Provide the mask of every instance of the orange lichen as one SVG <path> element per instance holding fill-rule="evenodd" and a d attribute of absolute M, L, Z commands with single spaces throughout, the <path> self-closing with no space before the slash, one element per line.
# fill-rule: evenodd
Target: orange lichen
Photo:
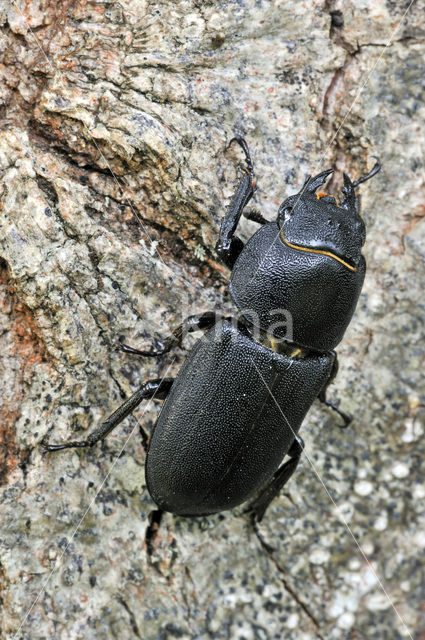
<path fill-rule="evenodd" d="M 0 313 L 5 324 L 7 342 L 5 346 L 7 357 L 8 380 L 3 383 L 7 386 L 7 392 L 4 396 L 0 410 L 0 483 L 5 482 L 9 473 L 25 461 L 28 452 L 19 448 L 15 440 L 15 425 L 20 415 L 19 407 L 23 397 L 24 388 L 31 380 L 35 366 L 46 360 L 44 346 L 36 332 L 36 326 L 30 310 L 21 302 L 17 299 L 13 289 L 10 285 L 9 274 L 5 263 L 0 261 Z"/>

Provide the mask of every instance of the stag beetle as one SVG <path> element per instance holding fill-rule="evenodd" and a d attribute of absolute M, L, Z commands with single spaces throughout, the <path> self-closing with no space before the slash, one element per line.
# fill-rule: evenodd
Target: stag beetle
<path fill-rule="evenodd" d="M 351 418 L 326 399 L 326 389 L 337 373 L 337 357 L 333 349 L 341 340 L 354 312 L 365 275 L 365 260 L 360 251 L 365 240 L 365 226 L 359 214 L 359 200 L 354 188 L 380 171 L 379 160 L 368 174 L 354 182 L 344 173 L 343 200 L 316 191 L 332 173 L 332 168 L 308 178 L 300 192 L 287 198 L 279 208 L 276 222 L 266 221 L 260 213 L 244 210 L 254 193 L 253 166 L 245 139 L 233 138 L 244 150 L 246 164 L 241 181 L 223 219 L 216 248 L 218 255 L 231 270 L 230 293 L 239 310 L 237 322 L 214 311 L 188 317 L 164 342 L 161 349 L 144 351 L 122 344 L 122 351 L 146 357 L 162 355 L 180 343 L 184 332 L 208 330 L 192 349 L 175 379 L 166 378 L 147 381 L 85 440 L 43 445 L 46 451 L 91 446 L 104 438 L 146 398 L 166 400 L 148 443 L 146 477 L 149 493 L 160 509 L 184 516 L 201 516 L 227 510 L 252 499 L 249 508 L 255 523 L 261 520 L 267 507 L 296 470 L 304 446 L 298 432 L 306 413 L 316 398 L 336 410 L 347 425 Z M 245 245 L 235 234 L 242 213 L 262 226 Z M 292 335 L 288 336 L 286 319 L 289 311 L 292 319 Z M 271 310 L 279 311 L 272 319 Z M 287 454 L 290 460 L 281 463 Z"/>

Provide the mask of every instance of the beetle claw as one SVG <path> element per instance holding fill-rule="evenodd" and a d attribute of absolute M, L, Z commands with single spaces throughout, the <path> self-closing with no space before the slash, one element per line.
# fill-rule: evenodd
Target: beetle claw
<path fill-rule="evenodd" d="M 268 543 L 260 530 L 256 516 L 255 511 L 251 511 L 251 524 L 258 539 L 262 547 L 270 554 L 277 552 L 277 548 Z"/>
<path fill-rule="evenodd" d="M 40 441 L 39 445 L 41 449 L 42 454 L 44 455 L 49 452 L 49 446 L 47 440 L 47 436 L 46 436 Z"/>

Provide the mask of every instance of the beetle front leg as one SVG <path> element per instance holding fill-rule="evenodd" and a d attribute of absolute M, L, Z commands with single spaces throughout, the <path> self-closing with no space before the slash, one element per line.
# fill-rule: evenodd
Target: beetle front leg
<path fill-rule="evenodd" d="M 145 383 L 127 400 L 91 433 L 86 440 L 76 441 L 70 441 L 58 444 L 49 444 L 44 438 L 40 444 L 46 452 L 61 450 L 71 448 L 91 447 L 104 438 L 119 424 L 145 399 L 165 399 L 169 392 L 174 381 L 173 377 L 160 379 L 150 380 Z"/>
<path fill-rule="evenodd" d="M 118 348 L 126 353 L 146 357 L 159 357 L 169 352 L 174 347 L 181 345 L 182 339 L 186 334 L 200 330 L 205 330 L 211 328 L 221 316 L 221 314 L 213 311 L 191 316 L 185 319 L 183 323 L 179 324 L 164 341 L 161 349 L 156 349 L 140 350 L 122 343 L 118 343 Z"/>
<path fill-rule="evenodd" d="M 242 138 L 236 137 L 231 140 L 229 144 L 235 141 L 241 146 L 245 154 L 246 162 L 246 166 L 243 177 L 227 209 L 226 214 L 221 224 L 219 238 L 216 245 L 216 252 L 228 267 L 232 268 L 238 256 L 244 247 L 244 243 L 237 237 L 234 234 L 242 214 L 243 210 L 253 196 L 254 191 L 252 177 L 253 179 L 253 167 L 248 147 L 246 141 Z"/>
<path fill-rule="evenodd" d="M 301 437 L 295 436 L 294 440 L 288 452 L 290 459 L 277 470 L 270 481 L 253 502 L 248 507 L 247 512 L 251 512 L 254 522 L 260 522 L 264 516 L 266 510 L 272 501 L 280 492 L 283 487 L 289 480 L 297 468 L 304 446 L 304 442 Z"/>

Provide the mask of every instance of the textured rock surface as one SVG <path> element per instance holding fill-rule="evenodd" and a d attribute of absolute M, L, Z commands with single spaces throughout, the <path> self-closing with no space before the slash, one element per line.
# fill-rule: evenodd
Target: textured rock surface
<path fill-rule="evenodd" d="M 1 635 L 6 638 L 125 638 L 305 639 L 425 638 L 424 600 L 425 500 L 423 431 L 425 418 L 423 289 L 425 204 L 423 195 L 424 57 L 423 5 L 416 0 L 403 19 L 408 3 L 378 1 L 346 2 L 147 0 L 117 2 L 21 1 L 0 3 L 1 38 L 0 225 L 0 380 L 2 400 L 0 434 L 0 579 L 2 606 Z M 356 316 L 339 349 L 341 369 L 331 395 L 356 417 L 349 431 L 338 431 L 332 414 L 315 405 L 305 423 L 306 454 L 299 472 L 265 517 L 260 531 L 276 549 L 272 554 L 263 547 L 244 518 L 233 513 L 189 521 L 166 514 L 159 525 L 144 484 L 144 454 L 137 422 L 150 429 L 160 407 L 147 405 L 94 450 L 43 456 L 38 445 L 42 437 L 81 436 L 136 388 L 141 379 L 176 373 L 183 351 L 157 362 L 131 359 L 113 350 L 117 335 L 139 345 L 166 334 L 181 314 L 222 304 L 228 273 L 217 261 L 213 249 L 220 217 L 235 185 L 238 150 L 225 148 L 234 132 L 248 137 L 257 172 L 256 206 L 272 219 L 281 200 L 299 188 L 305 175 L 331 165 L 358 176 L 378 153 L 384 166 L 380 175 L 362 188 L 367 235 L 368 274 Z M 245 222 L 245 238 L 256 227 Z"/>

